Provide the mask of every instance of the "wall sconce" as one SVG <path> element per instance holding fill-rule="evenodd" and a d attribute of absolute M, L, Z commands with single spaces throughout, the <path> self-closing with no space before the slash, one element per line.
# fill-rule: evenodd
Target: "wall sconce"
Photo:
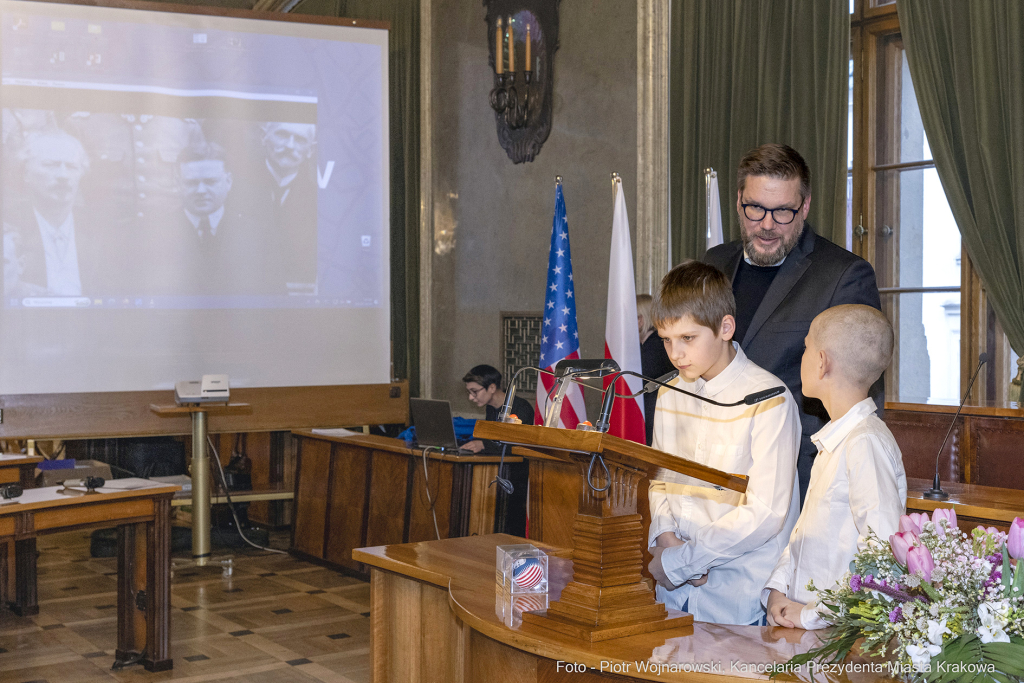
<path fill-rule="evenodd" d="M 514 163 L 533 161 L 551 131 L 553 78 L 553 53 L 557 50 L 558 10 L 559 0 L 484 0 L 487 7 L 486 23 L 489 29 L 490 63 L 494 76 L 494 86 L 488 99 L 495 114 L 499 143 Z"/>

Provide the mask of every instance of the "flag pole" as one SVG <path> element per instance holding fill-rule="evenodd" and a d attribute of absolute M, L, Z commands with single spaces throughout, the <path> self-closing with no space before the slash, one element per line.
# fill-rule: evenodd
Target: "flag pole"
<path fill-rule="evenodd" d="M 612 171 L 611 176 L 613 199 L 613 204 L 616 196 L 616 192 L 618 188 L 618 184 L 621 184 L 621 178 L 618 173 Z"/>
<path fill-rule="evenodd" d="M 556 175 L 555 178 L 555 185 L 558 186 L 562 185 L 562 176 L 560 175 Z"/>
<path fill-rule="evenodd" d="M 705 168 L 705 173 L 706 223 L 706 239 L 710 237 L 712 224 L 711 189 L 711 183 L 712 179 L 717 177 L 717 174 L 712 167 Z"/>

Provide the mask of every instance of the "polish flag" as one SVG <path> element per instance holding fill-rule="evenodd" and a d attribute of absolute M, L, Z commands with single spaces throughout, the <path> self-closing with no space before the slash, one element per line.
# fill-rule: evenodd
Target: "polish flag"
<path fill-rule="evenodd" d="M 605 336 L 605 358 L 614 359 L 621 369 L 641 373 L 641 356 L 637 319 L 635 282 L 628 216 L 620 178 L 616 175 L 614 183 L 614 203 Z M 610 434 L 644 444 L 646 440 L 643 397 L 639 396 L 633 399 L 616 398 L 613 405 L 609 430 Z M 642 390 L 643 382 L 638 377 L 623 376 L 619 378 L 614 389 L 618 394 L 631 394 Z M 605 384 L 606 391 L 610 382 L 607 378 Z"/>

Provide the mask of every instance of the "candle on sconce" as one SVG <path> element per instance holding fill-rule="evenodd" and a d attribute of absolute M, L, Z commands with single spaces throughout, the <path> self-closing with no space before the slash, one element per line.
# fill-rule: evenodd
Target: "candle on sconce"
<path fill-rule="evenodd" d="M 527 21 L 526 30 L 525 59 L 525 71 L 532 71 L 531 46 L 531 29 L 529 21 Z"/>
<path fill-rule="evenodd" d="M 515 71 L 514 42 L 514 34 L 511 17 L 509 17 L 507 27 L 508 25 L 508 68 L 509 72 L 514 73 Z"/>
<path fill-rule="evenodd" d="M 502 18 L 499 16 L 497 20 L 495 42 L 495 68 L 496 74 L 501 75 L 504 73 L 504 45 L 502 25 Z"/>

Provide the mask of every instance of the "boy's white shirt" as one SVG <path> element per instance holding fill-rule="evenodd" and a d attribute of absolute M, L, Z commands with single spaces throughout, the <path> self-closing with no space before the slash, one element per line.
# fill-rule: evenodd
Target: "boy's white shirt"
<path fill-rule="evenodd" d="M 838 420 L 828 423 L 811 438 L 819 450 L 814 463 L 803 509 L 786 548 L 762 591 L 762 601 L 765 605 L 771 589 L 779 590 L 793 600 L 805 604 L 800 616 L 801 628 L 817 629 L 829 626 L 823 616 L 831 613 L 817 602 L 817 594 L 808 590 L 806 586 L 812 579 L 817 590 L 832 588 L 847 572 L 856 553 L 864 547 L 869 526 L 884 541 L 898 530 L 899 518 L 905 511 L 907 484 L 900 450 L 888 427 L 875 415 L 876 404 L 868 397 L 855 405 Z"/>
<path fill-rule="evenodd" d="M 662 388 L 656 405 L 653 447 L 733 474 L 749 476 L 747 493 L 741 494 L 662 469 L 651 483 L 649 495 L 651 513 L 650 546 L 662 532 L 674 532 L 686 545 L 666 549 L 661 558 L 667 575 L 677 588 L 669 591 L 658 585 L 657 598 L 673 609 L 681 609 L 685 602 L 696 620 L 727 624 L 750 624 L 763 616 L 759 593 L 786 544 L 799 512 L 796 465 L 801 429 L 798 410 L 790 392 L 752 406 L 720 407 Z M 706 383 L 702 378 L 690 384 L 677 377 L 672 384 L 719 402 L 730 403 L 742 399 L 746 394 L 784 385 L 778 378 L 750 361 L 735 341 L 736 358 L 718 375 Z M 709 578 L 703 586 L 680 585 L 707 573 Z"/>

